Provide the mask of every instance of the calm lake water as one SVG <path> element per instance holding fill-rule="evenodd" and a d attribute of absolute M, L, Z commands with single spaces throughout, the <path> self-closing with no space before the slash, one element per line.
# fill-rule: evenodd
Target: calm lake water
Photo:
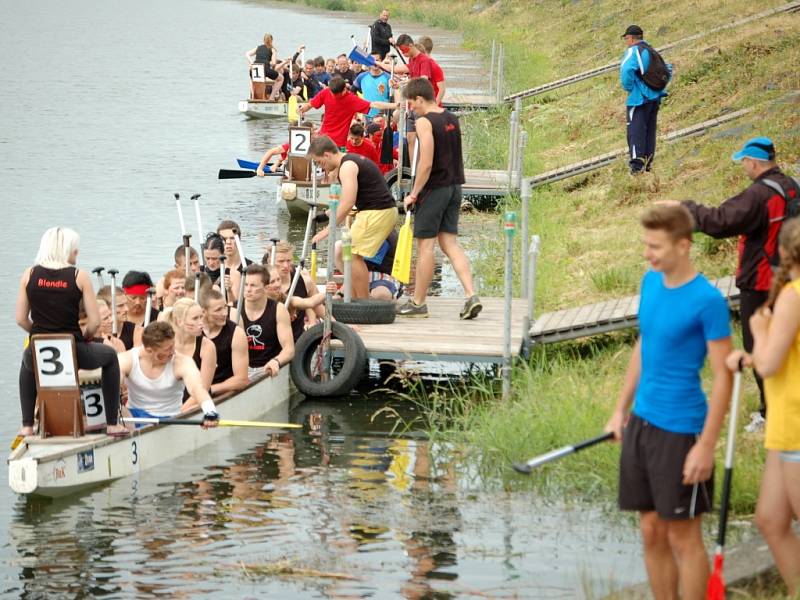
<path fill-rule="evenodd" d="M 257 431 L 237 431 L 224 445 L 187 455 L 183 460 L 74 498 L 55 501 L 17 497 L 6 486 L 7 468 L 0 468 L 0 588 L 7 597 L 44 598 L 64 597 L 309 598 L 591 597 L 644 576 L 635 530 L 598 509 L 564 506 L 523 494 L 492 492 L 455 471 L 449 448 L 430 444 L 421 437 L 391 437 L 391 420 L 369 417 L 387 403 L 409 418 L 414 410 L 389 396 L 314 404 L 298 397 L 278 415 L 306 425 L 302 431 L 273 437 Z M 242 223 L 246 253 L 258 256 L 271 236 L 300 240 L 301 230 L 274 201 L 274 180 L 217 181 L 218 168 L 236 168 L 235 158 L 254 159 L 287 136 L 283 121 L 244 121 L 237 112 L 237 102 L 249 92 L 243 54 L 271 30 L 283 55 L 306 42 L 309 55 L 332 56 L 349 48 L 351 33 L 363 38 L 370 18 L 308 11 L 287 5 L 204 0 L 0 1 L 0 52 L 4 82 L 0 86 L 0 191 L 8 237 L 0 254 L 0 388 L 4 393 L 6 418 L 0 426 L 0 447 L 7 448 L 19 425 L 17 370 L 23 336 L 12 320 L 19 273 L 33 261 L 42 231 L 59 223 L 82 233 L 80 266 L 147 270 L 158 276 L 168 269 L 180 234 L 172 194 L 200 194 L 206 230 L 225 217 Z M 452 89 L 474 90 L 481 73 L 453 35 L 394 22 L 395 30 L 433 36 Z M 280 562 L 350 578 L 265 574 L 262 569 Z M 188 228 L 198 237 L 193 210 L 184 204 Z M 308 425 L 312 412 L 322 420 L 321 430 L 312 432 Z"/>

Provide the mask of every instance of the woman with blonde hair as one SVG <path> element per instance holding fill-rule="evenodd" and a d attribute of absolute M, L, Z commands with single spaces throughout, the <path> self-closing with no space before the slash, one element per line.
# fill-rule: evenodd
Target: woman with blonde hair
<path fill-rule="evenodd" d="M 779 237 L 780 266 L 774 276 L 767 304 L 756 312 L 749 321 L 754 340 L 752 356 L 738 349 L 728 357 L 728 367 L 732 370 L 737 369 L 741 359 L 745 365 L 753 366 L 764 379 L 765 396 L 768 407 L 765 432 L 766 462 L 754 520 L 771 549 L 777 567 L 792 597 L 800 590 L 800 539 L 792 527 L 792 518 L 800 518 L 800 219 L 794 218 L 783 224 Z"/>
<path fill-rule="evenodd" d="M 284 78 L 278 67 L 277 50 L 273 44 L 273 36 L 268 33 L 264 35 L 262 44 L 246 52 L 246 57 L 249 64 L 260 64 L 264 65 L 264 75 L 273 81 L 271 94 L 268 100 L 272 101 L 277 100 L 283 83 Z M 251 98 L 265 100 L 265 84 L 256 82 L 251 79 Z"/>
<path fill-rule="evenodd" d="M 87 272 L 76 267 L 79 242 L 79 235 L 73 229 L 54 227 L 47 230 L 42 237 L 34 265 L 22 273 L 16 305 L 15 316 L 17 324 L 29 334 L 66 334 L 74 337 L 78 368 L 89 369 L 102 368 L 102 386 L 108 435 L 127 435 L 127 430 L 118 424 L 120 389 L 120 371 L 116 353 L 111 347 L 91 342 L 100 325 L 98 304 Z M 37 391 L 32 359 L 32 351 L 29 345 L 23 354 L 19 378 L 20 397 L 22 412 L 22 427 L 19 432 L 20 436 L 32 435 Z M 71 360 L 54 355 L 45 361 L 55 370 L 61 365 L 60 360 Z M 82 330 L 79 322 L 79 307 L 82 300 L 88 317 Z"/>
<path fill-rule="evenodd" d="M 199 371 L 204 389 L 209 390 L 212 384 L 216 368 L 216 349 L 212 341 L 203 336 L 203 320 L 204 312 L 200 305 L 190 298 L 180 298 L 174 305 L 165 319 L 173 328 L 175 332 L 175 352 L 192 358 Z M 184 402 L 195 402 L 190 400 L 188 392 L 184 392 Z"/>

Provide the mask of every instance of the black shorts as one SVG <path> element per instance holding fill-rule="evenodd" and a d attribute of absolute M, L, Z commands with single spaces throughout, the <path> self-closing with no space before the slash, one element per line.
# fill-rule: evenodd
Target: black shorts
<path fill-rule="evenodd" d="M 414 238 L 436 238 L 442 232 L 457 235 L 458 231 L 458 223 L 462 198 L 461 185 L 452 185 L 427 191 L 420 195 L 414 215 Z"/>
<path fill-rule="evenodd" d="M 656 511 L 660 518 L 667 520 L 689 519 L 712 510 L 714 477 L 703 483 L 688 486 L 682 484 L 684 463 L 687 455 L 696 442 L 696 435 L 675 433 L 664 430 L 632 414 L 630 420 L 623 432 L 622 449 L 620 461 L 619 490 L 619 505 L 621 510 L 644 511 Z"/>

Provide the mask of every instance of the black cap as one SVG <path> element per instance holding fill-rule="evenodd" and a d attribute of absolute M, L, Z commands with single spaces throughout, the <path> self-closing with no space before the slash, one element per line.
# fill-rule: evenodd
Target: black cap
<path fill-rule="evenodd" d="M 631 25 L 627 27 L 625 33 L 620 37 L 624 37 L 629 35 L 636 36 L 643 36 L 643 32 L 642 28 L 637 25 Z"/>

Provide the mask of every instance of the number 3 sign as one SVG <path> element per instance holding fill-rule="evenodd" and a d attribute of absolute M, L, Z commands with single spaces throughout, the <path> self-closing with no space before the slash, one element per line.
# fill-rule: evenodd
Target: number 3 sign
<path fill-rule="evenodd" d="M 74 339 L 70 336 L 34 336 L 32 341 L 36 373 L 39 387 L 50 388 L 68 388 L 77 386 L 77 378 L 74 349 Z"/>
<path fill-rule="evenodd" d="M 289 155 L 292 156 L 303 157 L 307 156 L 309 150 L 311 138 L 311 129 L 303 127 L 289 127 L 289 138 L 290 142 Z"/>

